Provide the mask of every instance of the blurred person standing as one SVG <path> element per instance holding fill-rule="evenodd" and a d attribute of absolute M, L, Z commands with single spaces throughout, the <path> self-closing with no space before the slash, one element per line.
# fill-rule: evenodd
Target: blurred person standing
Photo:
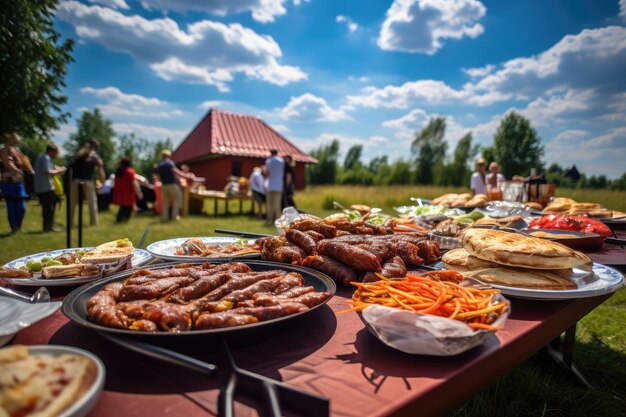
<path fill-rule="evenodd" d="M 285 164 L 284 179 L 284 186 L 282 202 L 282 209 L 289 206 L 296 207 L 294 199 L 295 185 L 295 162 L 289 154 L 284 157 Z"/>
<path fill-rule="evenodd" d="M 265 180 L 262 167 L 254 167 L 249 179 L 250 189 L 255 202 L 257 206 L 257 218 L 262 219 L 264 218 L 264 208 L 266 200 L 266 195 Z"/>
<path fill-rule="evenodd" d="M 267 213 L 266 224 L 273 225 L 275 220 L 281 216 L 281 209 L 282 195 L 284 187 L 284 180 L 285 162 L 278 154 L 277 149 L 272 149 L 270 152 L 270 156 L 265 162 L 268 174 L 268 181 L 266 191 L 266 195 Z"/>
<path fill-rule="evenodd" d="M 18 148 L 22 138 L 16 133 L 5 134 L 5 142 L 0 149 L 0 188 L 6 201 L 8 221 L 11 229 L 11 234 L 20 230 L 26 210 L 26 205 L 25 200 L 27 196 L 24 183 L 24 172 L 29 169 L 30 163 Z"/>
<path fill-rule="evenodd" d="M 36 159 L 35 167 L 34 190 L 38 197 L 42 208 L 43 228 L 43 232 L 57 231 L 61 230 L 54 224 L 54 215 L 56 204 L 59 198 L 55 192 L 53 181 L 53 176 L 62 174 L 66 171 L 65 167 L 54 165 L 53 161 L 59 154 L 59 149 L 57 145 L 53 144 L 48 144 L 44 153 Z"/>
<path fill-rule="evenodd" d="M 500 165 L 494 161 L 489 164 L 489 174 L 486 175 L 486 184 L 489 200 L 501 200 L 502 196 L 501 197 L 500 187 L 501 183 L 506 180 L 505 176 L 500 173 Z"/>
<path fill-rule="evenodd" d="M 180 211 L 182 207 L 183 199 L 183 195 L 180 183 L 180 178 L 190 179 L 185 173 L 177 168 L 174 162 L 171 158 L 172 152 L 167 149 L 162 151 L 161 156 L 162 159 L 157 168 L 157 171 L 161 181 L 162 205 L 162 211 L 161 216 L 163 221 L 170 221 L 170 205 L 172 209 L 171 219 L 179 220 L 180 216 Z"/>
<path fill-rule="evenodd" d="M 74 213 L 78 204 L 79 185 L 82 185 L 83 198 L 88 202 L 90 225 L 98 225 L 98 214 L 96 185 L 94 181 L 94 173 L 97 171 L 100 182 L 104 183 L 106 180 L 103 161 L 96 152 L 99 146 L 97 140 L 91 139 L 79 150 L 71 165 L 72 171 L 71 202 L 70 202 L 72 225 L 74 222 Z"/>
<path fill-rule="evenodd" d="M 127 222 L 130 218 L 135 204 L 136 199 L 142 200 L 143 196 L 134 170 L 131 166 L 131 160 L 126 156 L 120 159 L 120 163 L 115 173 L 115 184 L 113 188 L 113 196 L 112 203 L 118 205 L 119 209 L 115 223 Z"/>
<path fill-rule="evenodd" d="M 479 158 L 476 160 L 475 167 L 476 171 L 472 174 L 471 179 L 470 187 L 472 191 L 473 195 L 480 194 L 487 195 L 486 177 L 485 173 L 486 169 L 486 163 L 483 158 Z"/>

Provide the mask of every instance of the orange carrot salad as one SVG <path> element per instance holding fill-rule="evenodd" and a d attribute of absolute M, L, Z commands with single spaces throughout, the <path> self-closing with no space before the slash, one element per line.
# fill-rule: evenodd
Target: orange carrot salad
<path fill-rule="evenodd" d="M 500 291 L 496 289 L 481 289 L 466 287 L 457 284 L 465 278 L 456 271 L 432 271 L 423 276 L 408 273 L 404 280 L 390 280 L 379 274 L 380 281 L 368 283 L 352 282 L 357 288 L 353 295 L 351 303 L 353 307 L 339 313 L 344 313 L 354 311 L 359 312 L 371 305 L 382 305 L 420 313 L 446 317 L 464 322 L 474 329 L 501 330 L 502 326 L 493 326 L 492 323 L 507 310 L 507 303 L 503 302 L 493 303 L 493 297 Z"/>

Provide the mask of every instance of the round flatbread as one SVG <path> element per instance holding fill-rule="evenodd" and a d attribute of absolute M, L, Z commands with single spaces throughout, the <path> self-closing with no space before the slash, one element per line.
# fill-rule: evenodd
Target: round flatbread
<path fill-rule="evenodd" d="M 472 255 L 484 260 L 508 266 L 535 269 L 566 269 L 583 267 L 593 262 L 589 257 L 564 245 L 549 240 L 532 237 L 520 234 L 488 229 L 470 228 L 465 230 L 461 236 L 463 247 Z"/>
<path fill-rule="evenodd" d="M 484 283 L 489 284 L 501 285 L 510 287 L 534 289 L 553 290 L 561 290 L 576 289 L 577 285 L 574 282 L 560 276 L 552 271 L 548 270 L 543 271 L 539 270 L 527 270 L 504 267 L 499 267 L 495 268 L 488 268 L 464 273 L 465 276 L 474 278 Z"/>

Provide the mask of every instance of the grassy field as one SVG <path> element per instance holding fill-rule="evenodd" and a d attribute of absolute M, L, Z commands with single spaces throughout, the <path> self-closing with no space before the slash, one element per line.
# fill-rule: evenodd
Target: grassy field
<path fill-rule="evenodd" d="M 542 353 L 535 355 L 453 413 L 454 417 L 477 416 L 609 416 L 625 415 L 626 356 L 626 289 L 622 289 L 578 323 L 575 362 L 594 387 L 589 391 Z M 84 228 L 83 245 L 87 246 L 127 236 L 137 245 L 146 227 L 151 227 L 146 244 L 167 238 L 206 235 L 213 235 L 216 228 L 274 234 L 274 228 L 263 225 L 263 221 L 247 216 L 214 217 L 205 215 L 190 216 L 173 223 L 161 223 L 158 218 L 151 215 L 135 215 L 128 224 L 116 225 L 114 220 L 117 207 L 112 207 L 113 211 L 102 212 L 99 226 Z M 429 187 L 353 187 L 326 186 L 309 188 L 296 194 L 296 201 L 300 209 L 322 216 L 332 212 L 332 202 L 337 201 L 345 205 L 360 203 L 382 208 L 386 213 L 393 213 L 393 206 L 411 205 L 410 197 L 432 198 L 447 192 L 464 191 L 460 189 Z M 41 233 L 41 211 L 36 201 L 29 201 L 22 231 L 9 236 L 4 203 L 0 203 L 0 264 L 27 254 L 65 247 L 65 233 Z M 559 190 L 557 195 L 568 196 L 580 201 L 597 201 L 612 209 L 626 211 L 626 192 L 594 190 Z M 57 219 L 63 226 L 65 217 L 64 211 L 57 213 Z M 232 202 L 230 208 L 231 213 L 238 211 L 238 203 Z M 77 244 L 77 230 L 73 228 L 73 247 Z M 204 209 L 210 214 L 213 208 L 207 204 Z"/>

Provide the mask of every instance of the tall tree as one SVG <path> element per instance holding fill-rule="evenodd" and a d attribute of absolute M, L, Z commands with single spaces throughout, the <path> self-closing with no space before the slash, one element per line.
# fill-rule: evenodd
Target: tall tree
<path fill-rule="evenodd" d="M 471 132 L 468 132 L 458 143 L 454 151 L 451 164 L 451 168 L 453 175 L 450 176 L 451 182 L 450 184 L 457 186 L 469 184 L 470 176 L 471 176 L 470 161 L 479 153 L 479 146 L 477 145 L 472 146 L 473 137 Z"/>
<path fill-rule="evenodd" d="M 115 143 L 113 141 L 115 133 L 112 127 L 112 122 L 104 118 L 97 107 L 93 112 L 85 111 L 77 122 L 77 132 L 70 135 L 69 140 L 63 145 L 68 153 L 67 157 L 70 161 L 81 147 L 85 145 L 90 139 L 95 139 L 99 144 L 98 153 L 103 160 L 106 172 L 110 174 L 117 166 L 117 156 Z"/>
<path fill-rule="evenodd" d="M 339 141 L 335 138 L 330 144 L 321 146 L 321 147 L 311 152 L 311 156 L 317 159 L 319 163 L 309 165 L 306 170 L 307 182 L 310 184 L 334 184 L 336 180 L 337 168 L 338 163 L 337 163 L 339 151 Z"/>
<path fill-rule="evenodd" d="M 417 184 L 432 184 L 434 177 L 433 173 L 435 165 L 442 165 L 446 154 L 447 144 L 443 139 L 445 134 L 446 124 L 444 117 L 430 118 L 429 123 L 417 134 L 411 146 L 411 150 L 415 158 L 416 164 L 415 178 Z"/>
<path fill-rule="evenodd" d="M 529 120 L 514 111 L 510 111 L 501 122 L 495 134 L 493 148 L 495 158 L 500 165 L 504 176 L 510 178 L 514 175 L 521 175 L 525 176 L 529 174 L 531 168 L 540 168 L 543 166 L 542 159 L 544 149 L 535 129 L 531 125 Z"/>
<path fill-rule="evenodd" d="M 359 167 L 361 164 L 360 158 L 361 158 L 363 147 L 362 145 L 353 145 L 348 151 L 345 158 L 343 167 L 345 171 L 351 170 L 351 169 Z"/>
<path fill-rule="evenodd" d="M 53 19 L 58 0 L 12 0 L 3 2 L 0 14 L 0 116 L 0 134 L 15 131 L 27 137 L 36 136 L 49 138 L 51 130 L 67 120 L 68 114 L 62 111 L 62 107 L 67 101 L 67 97 L 60 93 L 65 84 L 63 79 L 67 72 L 67 64 L 72 61 L 71 52 L 73 48 L 73 40 L 60 41 L 59 34 L 54 28 Z"/>

